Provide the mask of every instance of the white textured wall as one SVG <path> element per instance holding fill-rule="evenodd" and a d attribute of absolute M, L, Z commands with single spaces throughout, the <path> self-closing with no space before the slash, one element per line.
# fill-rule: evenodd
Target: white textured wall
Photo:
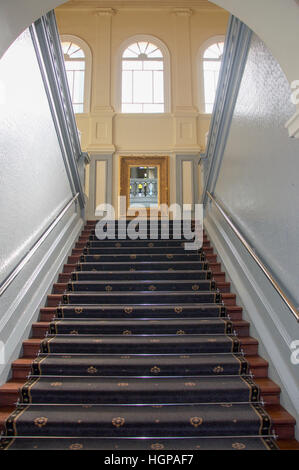
<path fill-rule="evenodd" d="M 229 11 L 250 27 L 265 43 L 280 64 L 288 78 L 289 82 L 299 79 L 298 35 L 299 21 L 299 4 L 297 0 L 252 0 L 248 1 L 244 0 L 208 0 Z"/>
<path fill-rule="evenodd" d="M 239 228 L 289 296 L 299 305 L 298 279 L 299 275 L 298 239 L 299 223 L 299 187 L 298 183 L 299 165 L 299 141 L 288 137 L 284 124 L 295 109 L 290 100 L 290 91 L 288 81 L 282 70 L 265 45 L 257 36 L 253 35 L 251 46 L 233 118 L 230 132 L 215 192 L 216 196 L 226 208 Z M 207 213 L 206 228 L 214 244 L 232 284 L 233 291 L 237 293 L 237 303 L 243 307 L 244 319 L 251 322 L 250 334 L 259 340 L 259 354 L 270 362 L 269 377 L 281 386 L 281 403 L 295 418 L 299 423 L 299 397 L 298 392 L 299 382 L 298 365 L 291 362 L 292 342 L 298 340 L 299 329 L 295 319 L 261 270 L 242 245 L 214 206 Z M 297 425 L 296 430 L 297 440 L 299 431 Z"/>
<path fill-rule="evenodd" d="M 217 196 L 225 205 L 246 236 L 278 278 L 282 285 L 299 304 L 298 278 L 299 274 L 298 239 L 299 219 L 299 187 L 298 183 L 299 165 L 299 141 L 288 137 L 284 124 L 294 111 L 294 107 L 291 103 L 288 81 L 278 64 L 261 40 L 254 35 L 233 119 L 229 137 L 215 192 Z"/>
<path fill-rule="evenodd" d="M 11 270 L 71 197 L 71 192 L 47 99 L 30 35 L 27 30 L 13 44 L 0 61 L 0 207 L 0 283 Z"/>

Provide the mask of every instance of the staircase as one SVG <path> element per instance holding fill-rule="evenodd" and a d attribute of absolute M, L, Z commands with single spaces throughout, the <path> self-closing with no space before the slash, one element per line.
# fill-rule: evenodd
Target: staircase
<path fill-rule="evenodd" d="M 236 305 L 236 295 L 230 292 L 230 285 L 205 233 L 201 251 L 184 251 L 184 239 L 154 240 L 96 240 L 94 222 L 87 223 L 45 306 L 41 309 L 39 322 L 33 325 L 32 338 L 23 342 L 23 356 L 12 364 L 12 379 L 0 388 L 0 425 L 3 432 L 0 448 L 9 450 L 34 449 L 74 449 L 221 450 L 252 450 L 299 449 L 298 443 L 294 439 L 295 420 L 279 403 L 280 388 L 267 377 L 268 363 L 258 355 L 258 341 L 249 335 L 250 324 L 242 319 L 242 308 Z"/>

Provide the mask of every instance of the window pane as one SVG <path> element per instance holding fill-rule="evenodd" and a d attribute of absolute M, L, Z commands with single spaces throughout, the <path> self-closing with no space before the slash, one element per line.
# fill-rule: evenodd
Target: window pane
<path fill-rule="evenodd" d="M 139 48 L 141 53 L 146 53 L 147 48 L 148 44 L 148 42 L 145 42 L 141 41 L 143 42 L 138 42 Z"/>
<path fill-rule="evenodd" d="M 205 106 L 205 111 L 206 113 L 210 113 L 210 115 L 213 111 L 214 103 L 212 104 L 206 103 Z"/>
<path fill-rule="evenodd" d="M 83 113 L 83 104 L 74 104 L 73 107 L 75 113 Z"/>
<path fill-rule="evenodd" d="M 135 71 L 133 77 L 133 95 L 134 93 L 133 99 L 134 103 L 152 103 L 153 99 L 153 93 L 152 72 L 143 71 L 139 72 L 140 71 Z"/>
<path fill-rule="evenodd" d="M 84 58 L 85 56 L 85 55 L 82 49 L 80 49 L 76 51 L 69 56 L 72 58 Z"/>
<path fill-rule="evenodd" d="M 164 65 L 162 60 L 157 60 L 159 61 L 145 61 L 143 62 L 143 66 L 144 70 L 163 70 L 163 65 Z"/>
<path fill-rule="evenodd" d="M 219 75 L 219 71 L 218 73 L 213 71 L 205 71 L 204 76 L 205 90 L 205 94 L 206 112 L 212 112 L 207 110 L 207 105 L 209 104 L 213 106 L 215 99 L 218 81 Z"/>
<path fill-rule="evenodd" d="M 137 58 L 138 56 L 138 54 L 137 54 L 131 50 L 130 49 L 126 49 L 124 52 L 122 57 L 125 58 Z"/>
<path fill-rule="evenodd" d="M 140 53 L 139 47 L 138 47 L 137 43 L 133 43 L 135 44 L 130 45 L 125 52 L 130 51 L 131 56 L 138 56 Z"/>
<path fill-rule="evenodd" d="M 62 49 L 64 54 L 66 54 L 68 51 L 71 44 L 70 42 L 63 42 L 62 45 Z"/>
<path fill-rule="evenodd" d="M 67 77 L 70 91 L 72 102 L 73 100 L 73 89 L 74 77 L 74 73 L 71 71 L 67 71 Z"/>
<path fill-rule="evenodd" d="M 122 75 L 122 102 L 125 103 L 132 103 L 133 99 L 132 92 L 132 72 L 124 71 Z"/>
<path fill-rule="evenodd" d="M 123 60 L 122 65 L 123 70 L 142 70 L 142 61 L 137 60 L 135 61 L 127 61 Z"/>
<path fill-rule="evenodd" d="M 158 57 L 156 58 L 160 57 L 162 58 L 163 56 L 161 51 L 159 50 L 161 49 L 156 49 L 156 50 L 149 54 L 147 55 L 150 57 Z"/>
<path fill-rule="evenodd" d="M 85 61 L 69 61 L 69 60 L 65 62 L 66 71 L 67 70 L 85 70 Z"/>
<path fill-rule="evenodd" d="M 154 51 L 158 49 L 157 46 L 151 43 L 150 42 L 146 51 L 147 55 L 149 55 Z"/>
<path fill-rule="evenodd" d="M 164 113 L 164 105 L 162 104 L 144 104 L 143 107 L 143 112 L 146 113 Z"/>
<path fill-rule="evenodd" d="M 212 45 L 206 50 L 204 54 L 204 58 L 212 58 L 217 59 L 221 57 L 223 53 L 224 43 L 222 42 L 220 43 L 216 43 Z"/>
<path fill-rule="evenodd" d="M 205 101 L 206 103 L 210 103 L 214 102 L 215 96 L 215 86 L 214 73 L 212 72 L 206 71 L 204 75 L 205 85 Z"/>
<path fill-rule="evenodd" d="M 154 74 L 154 103 L 163 103 L 164 101 L 164 87 L 163 72 L 161 71 L 155 71 Z"/>
<path fill-rule="evenodd" d="M 76 71 L 74 75 L 74 89 L 73 102 L 76 103 L 83 103 L 84 99 L 84 72 L 80 71 Z"/>
<path fill-rule="evenodd" d="M 204 70 L 207 71 L 214 71 L 218 72 L 220 69 L 221 63 L 222 62 L 218 60 L 212 61 L 204 61 Z"/>
<path fill-rule="evenodd" d="M 125 113 L 141 113 L 143 112 L 141 104 L 123 104 L 122 107 L 122 112 Z"/>

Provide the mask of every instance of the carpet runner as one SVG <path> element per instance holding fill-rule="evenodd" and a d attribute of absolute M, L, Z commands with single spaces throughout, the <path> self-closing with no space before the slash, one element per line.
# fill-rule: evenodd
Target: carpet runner
<path fill-rule="evenodd" d="M 97 240 L 94 228 L 81 251 L 81 256 L 62 296 L 62 300 L 50 325 L 48 334 L 42 342 L 39 355 L 34 361 L 28 381 L 20 389 L 20 399 L 16 409 L 6 422 L 6 435 L 0 442 L 0 448 L 9 450 L 28 449 L 78 449 L 213 450 L 278 450 L 277 445 L 271 435 L 271 419 L 262 406 L 259 388 L 252 379 L 247 361 L 242 352 L 240 342 L 235 333 L 205 255 L 205 247 L 197 251 L 186 251 L 184 239 L 175 239 L 172 228 L 170 240 L 163 240 L 159 229 L 159 239 L 125 240 Z"/>

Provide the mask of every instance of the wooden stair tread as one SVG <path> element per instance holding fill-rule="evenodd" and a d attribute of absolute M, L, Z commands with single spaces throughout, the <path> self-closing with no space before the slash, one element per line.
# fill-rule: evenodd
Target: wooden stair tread
<path fill-rule="evenodd" d="M 261 379 L 257 378 L 253 381 L 260 387 L 262 393 L 279 393 L 280 389 L 274 382 L 267 378 L 263 378 Z M 8 381 L 4 384 L 5 385 L 0 386 L 0 394 L 3 393 L 14 393 L 19 390 L 19 388 L 27 381 L 23 379 L 12 379 Z"/>
<path fill-rule="evenodd" d="M 268 413 L 273 421 L 273 424 L 291 424 L 295 425 L 296 421 L 294 417 L 284 408 L 280 405 L 265 405 L 265 408 Z"/>
<path fill-rule="evenodd" d="M 288 440 L 282 440 L 278 439 L 276 442 L 280 450 L 299 450 L 299 443 L 298 441 L 294 439 Z"/>

